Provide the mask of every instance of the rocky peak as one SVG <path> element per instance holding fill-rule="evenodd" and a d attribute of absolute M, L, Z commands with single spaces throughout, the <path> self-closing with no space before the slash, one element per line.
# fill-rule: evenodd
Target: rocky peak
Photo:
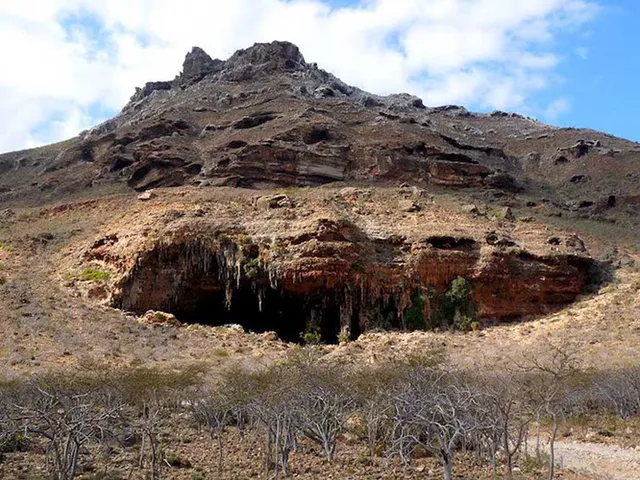
<path fill-rule="evenodd" d="M 239 50 L 230 57 L 227 63 L 229 68 L 235 68 L 250 65 L 259 70 L 296 70 L 306 68 L 306 62 L 298 47 L 290 42 L 275 41 L 270 43 L 257 43 L 247 49 Z"/>
<path fill-rule="evenodd" d="M 221 79 L 228 81 L 238 81 L 247 80 L 261 74 L 268 74 L 279 71 L 293 71 L 306 69 L 307 65 L 298 47 L 290 42 L 275 41 L 270 43 L 257 43 L 246 49 L 236 51 L 227 61 L 211 58 L 201 47 L 193 47 L 192 51 L 187 54 L 183 66 L 183 71 L 172 84 L 177 87 L 187 87 L 197 83 L 210 74 L 219 74 Z"/>
<path fill-rule="evenodd" d="M 198 82 L 208 75 L 217 71 L 219 71 L 224 62 L 218 59 L 212 59 L 201 47 L 193 47 L 191 51 L 186 56 L 183 65 L 182 73 L 177 77 L 175 83 L 181 86 L 188 86 Z"/>

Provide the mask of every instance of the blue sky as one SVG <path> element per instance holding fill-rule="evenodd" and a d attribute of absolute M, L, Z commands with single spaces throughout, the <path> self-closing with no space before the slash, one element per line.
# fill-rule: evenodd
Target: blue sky
<path fill-rule="evenodd" d="M 572 107 L 567 113 L 559 117 L 557 123 L 568 126 L 588 127 L 640 142 L 640 121 L 637 116 L 640 111 L 640 58 L 637 53 L 640 46 L 640 3 L 636 0 L 619 0 L 600 3 L 605 7 L 585 31 L 583 43 L 588 50 L 586 60 L 573 56 L 559 68 L 559 74 L 566 79 L 561 91 L 572 98 Z M 575 39 L 561 39 L 562 50 L 566 51 L 576 44 Z"/>
<path fill-rule="evenodd" d="M 299 45 L 305 57 L 351 84 L 379 94 L 407 92 L 421 96 L 429 106 L 455 102 L 476 111 L 514 110 L 556 125 L 592 128 L 638 141 L 640 136 L 636 113 L 640 106 L 637 88 L 640 78 L 640 64 L 636 56 L 640 2 L 629 0 L 370 0 L 185 0 L 179 4 L 170 0 L 4 0 L 0 2 L 0 62 L 4 66 L 0 75 L 0 151 L 20 149 L 67 138 L 116 114 L 136 88 L 151 80 L 171 79 L 178 73 L 185 53 L 196 44 L 215 57 L 225 58 L 236 50 L 260 41 L 289 40 Z"/>

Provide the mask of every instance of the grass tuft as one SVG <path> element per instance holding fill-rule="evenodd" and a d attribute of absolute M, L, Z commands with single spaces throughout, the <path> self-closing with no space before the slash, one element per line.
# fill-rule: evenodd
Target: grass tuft
<path fill-rule="evenodd" d="M 83 281 L 98 282 L 107 281 L 110 277 L 110 272 L 97 269 L 89 267 L 85 269 L 80 275 L 79 279 Z"/>

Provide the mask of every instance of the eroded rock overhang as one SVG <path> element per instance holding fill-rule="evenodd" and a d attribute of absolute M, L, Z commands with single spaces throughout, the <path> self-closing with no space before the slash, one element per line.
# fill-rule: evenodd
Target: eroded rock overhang
<path fill-rule="evenodd" d="M 301 234 L 276 238 L 253 238 L 239 231 L 173 231 L 147 244 L 129 259 L 112 297 L 114 307 L 141 314 L 151 309 L 174 313 L 182 322 L 215 325 L 237 323 L 252 331 L 275 330 L 284 340 L 297 341 L 303 331 L 315 331 L 326 341 L 334 341 L 342 331 L 354 336 L 373 329 L 413 329 L 455 320 L 441 318 L 443 314 L 458 316 L 460 312 L 443 311 L 443 300 L 456 280 L 462 279 L 469 288 L 463 313 L 486 323 L 544 314 L 571 303 L 589 286 L 594 262 L 586 256 L 571 254 L 536 255 L 521 249 L 489 245 L 475 238 L 435 235 L 412 241 L 400 236 L 377 238 L 369 236 L 352 223 L 320 220 L 314 230 Z M 415 316 L 424 320 L 424 325 L 415 323 Z M 407 321 L 408 312 L 413 320 Z"/>

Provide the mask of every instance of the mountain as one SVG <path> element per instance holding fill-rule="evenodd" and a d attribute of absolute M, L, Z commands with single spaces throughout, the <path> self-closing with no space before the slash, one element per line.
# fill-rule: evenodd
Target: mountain
<path fill-rule="evenodd" d="M 634 265 L 640 221 L 640 145 L 590 130 L 553 127 L 511 112 L 473 113 L 460 106 L 427 107 L 419 98 L 405 94 L 377 96 L 348 85 L 305 60 L 295 44 L 275 41 L 240 50 L 224 61 L 212 58 L 197 46 L 187 54 L 181 73 L 172 81 L 153 81 L 140 88 L 116 117 L 63 143 L 0 156 L 0 240 L 20 252 L 6 275 L 4 307 L 10 312 L 25 290 L 36 298 L 58 281 L 61 295 L 82 308 L 110 307 L 110 316 L 159 310 L 176 315 L 179 321 L 212 325 L 239 323 L 249 330 L 275 330 L 281 338 L 296 341 L 304 331 L 317 331 L 327 343 L 335 341 L 341 331 L 354 336 L 376 329 L 417 329 L 453 326 L 461 329 L 552 313 L 608 282 L 614 267 Z"/>

